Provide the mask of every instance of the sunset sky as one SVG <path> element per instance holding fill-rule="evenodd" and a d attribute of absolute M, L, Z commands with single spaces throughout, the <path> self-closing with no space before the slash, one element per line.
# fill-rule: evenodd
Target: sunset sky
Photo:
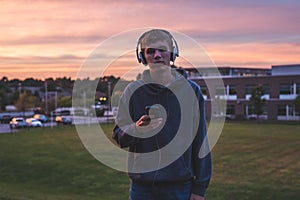
<path fill-rule="evenodd" d="M 250 1 L 238 0 L 212 0 L 208 1 L 200 0 L 195 1 L 185 0 L 144 1 L 134 0 L 79 0 L 75 1 L 61 0 L 42 0 L 38 1 L 24 0 L 0 0 L 0 78 L 5 76 L 10 79 L 15 78 L 24 79 L 30 77 L 43 79 L 50 77 L 69 77 L 76 78 L 76 74 L 84 61 L 98 45 L 112 36 L 135 29 L 150 27 L 158 27 L 182 33 L 192 38 L 204 48 L 214 63 L 219 66 L 269 68 L 273 65 L 286 64 L 300 64 L 300 0 L 254 0 Z M 130 64 L 138 65 L 134 54 L 136 43 L 132 43 L 132 50 L 125 59 L 120 58 L 111 71 L 112 75 L 119 76 L 125 72 Z M 107 55 L 101 55 L 105 58 L 109 57 L 109 52 L 118 51 L 118 44 L 115 48 L 107 49 Z"/>

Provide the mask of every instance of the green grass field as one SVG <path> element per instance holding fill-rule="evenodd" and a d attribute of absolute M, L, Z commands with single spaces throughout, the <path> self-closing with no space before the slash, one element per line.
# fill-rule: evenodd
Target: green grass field
<path fill-rule="evenodd" d="M 24 130 L 14 133 L 0 134 L 0 200 L 100 200 L 122 200 L 128 199 L 129 180 L 126 174 L 109 168 L 103 165 L 89 154 L 81 143 L 74 126 L 59 127 Z M 249 199 L 262 200 L 270 199 L 275 200 L 289 200 L 300 199 L 300 125 L 289 125 L 238 123 L 226 123 L 221 136 L 213 151 L 213 176 L 205 199 L 218 200 L 232 199 L 245 200 Z M 111 124 L 103 124 L 102 127 L 109 136 L 113 127 Z"/>

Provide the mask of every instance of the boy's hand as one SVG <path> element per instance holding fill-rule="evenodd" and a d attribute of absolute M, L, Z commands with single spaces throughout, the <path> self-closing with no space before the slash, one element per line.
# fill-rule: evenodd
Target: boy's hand
<path fill-rule="evenodd" d="M 190 200 L 205 200 L 204 197 L 200 196 L 201 195 L 191 194 Z"/>
<path fill-rule="evenodd" d="M 162 118 L 158 118 L 150 119 L 152 118 L 148 115 L 143 115 L 136 123 L 136 128 L 139 133 L 145 133 L 151 131 L 152 131 L 157 128 L 162 124 Z"/>

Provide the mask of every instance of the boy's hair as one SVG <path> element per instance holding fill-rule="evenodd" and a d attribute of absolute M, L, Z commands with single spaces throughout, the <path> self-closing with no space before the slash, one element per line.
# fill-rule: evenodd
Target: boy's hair
<path fill-rule="evenodd" d="M 145 48 L 145 46 L 146 46 L 153 43 L 157 41 L 166 41 L 168 44 L 171 51 L 173 48 L 173 44 L 172 37 L 169 32 L 166 31 L 161 29 L 153 29 L 149 31 L 144 33 L 142 36 L 141 41 L 141 48 Z"/>

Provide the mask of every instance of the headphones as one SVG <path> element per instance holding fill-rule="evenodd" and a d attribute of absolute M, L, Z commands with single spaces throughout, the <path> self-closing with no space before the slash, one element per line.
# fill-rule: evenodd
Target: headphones
<path fill-rule="evenodd" d="M 152 34 L 150 33 L 154 30 L 157 30 L 167 34 L 172 42 L 173 43 L 172 48 L 171 54 L 170 57 L 170 62 L 171 60 L 174 64 L 175 58 L 179 56 L 179 52 L 177 43 L 176 41 L 170 32 L 167 31 L 162 29 L 153 29 L 151 30 L 146 32 L 141 35 L 138 40 L 136 48 L 136 55 L 139 63 L 141 63 L 146 66 L 147 64 L 147 62 L 145 58 L 143 50 L 141 48 L 141 43 L 144 38 L 147 34 Z"/>

